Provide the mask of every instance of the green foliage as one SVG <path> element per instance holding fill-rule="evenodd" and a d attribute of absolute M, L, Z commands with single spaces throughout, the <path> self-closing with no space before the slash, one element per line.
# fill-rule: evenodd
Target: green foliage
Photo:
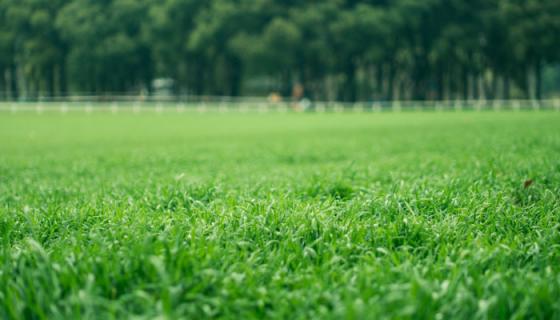
<path fill-rule="evenodd" d="M 85 90 L 91 92 L 124 91 L 128 89 L 141 86 L 145 81 L 151 77 L 150 56 L 148 45 L 142 37 L 141 28 L 143 17 L 147 15 L 148 6 L 142 1 L 117 0 L 109 2 L 94 2 L 86 0 L 78 0 L 72 2 L 64 7 L 56 22 L 62 36 L 70 45 L 67 61 L 67 71 L 72 80 L 71 89 Z"/>
<path fill-rule="evenodd" d="M 274 89 L 288 96 L 293 84 L 302 84 L 308 97 L 318 99 L 366 100 L 483 98 L 488 99 L 516 97 L 541 99 L 543 83 L 542 69 L 560 63 L 560 3 L 556 0 L 434 0 L 356 1 L 202 0 L 113 0 L 101 1 L 79 0 L 4 0 L 0 5 L 0 75 L 0 90 L 23 96 L 51 95 L 69 92 L 138 92 L 149 88 L 153 79 L 163 77 L 175 80 L 175 93 L 214 95 L 267 94 Z M 261 93 L 243 85 L 250 79 L 267 79 L 271 84 Z M 553 84 L 544 85 L 548 93 L 556 91 Z M 2 83 L 9 78 L 12 84 Z"/>
<path fill-rule="evenodd" d="M 558 318 L 560 314 L 560 228 L 560 114 L 551 112 L 449 113 L 332 114 L 241 114 L 231 115 L 186 113 L 182 115 L 113 114 L 0 114 L 0 318 L 18 319 L 197 318 L 332 318 L 461 319 Z"/>

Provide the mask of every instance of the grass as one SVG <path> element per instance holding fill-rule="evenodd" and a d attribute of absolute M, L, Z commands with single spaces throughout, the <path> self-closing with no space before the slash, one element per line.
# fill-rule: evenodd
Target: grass
<path fill-rule="evenodd" d="M 34 113 L 0 114 L 0 318 L 20 319 L 117 318 L 274 318 L 305 319 L 352 318 L 447 319 L 560 318 L 560 112 L 499 112 L 355 114 L 102 114 L 46 113 L 39 115 Z"/>

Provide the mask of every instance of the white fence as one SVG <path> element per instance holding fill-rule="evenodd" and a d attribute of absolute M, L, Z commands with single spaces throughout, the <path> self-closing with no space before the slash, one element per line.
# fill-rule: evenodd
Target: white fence
<path fill-rule="evenodd" d="M 116 96 L 71 96 L 42 98 L 31 101 L 10 101 L 0 102 L 0 111 L 17 112 L 30 111 L 39 113 L 56 111 L 64 113 L 71 112 L 110 112 L 114 113 L 123 112 L 153 112 L 157 113 L 168 112 L 216 112 L 220 113 L 233 112 L 379 112 L 390 111 L 394 112 L 405 111 L 478 111 L 491 110 L 495 111 L 506 110 L 520 111 L 525 110 L 551 110 L 560 111 L 560 99 L 532 100 L 458 100 L 436 101 L 364 101 L 351 103 L 330 101 L 311 101 L 307 100 L 297 101 L 271 101 L 267 98 L 257 97 L 147 97 L 115 95 Z"/>

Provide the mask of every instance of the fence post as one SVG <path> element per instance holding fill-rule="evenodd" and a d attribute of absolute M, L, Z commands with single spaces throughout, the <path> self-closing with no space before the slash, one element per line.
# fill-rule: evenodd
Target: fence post
<path fill-rule="evenodd" d="M 457 111 L 461 111 L 462 109 L 462 104 L 461 100 L 457 99 L 455 99 L 454 104 L 454 109 Z"/>
<path fill-rule="evenodd" d="M 339 103 L 335 103 L 334 106 L 334 111 L 335 113 L 339 113 L 343 112 L 344 107 Z"/>
<path fill-rule="evenodd" d="M 61 109 L 60 109 L 62 114 L 66 114 L 68 111 L 69 110 L 67 102 L 63 102 L 61 105 Z"/>
<path fill-rule="evenodd" d="M 134 102 L 132 110 L 134 111 L 132 112 L 136 114 L 140 113 L 141 109 L 141 106 L 139 101 L 135 101 L 137 102 Z"/>
<path fill-rule="evenodd" d="M 89 114 L 93 112 L 92 102 L 91 104 L 91 102 L 87 102 L 87 103 L 84 110 L 85 110 L 86 113 Z"/>
<path fill-rule="evenodd" d="M 221 113 L 226 113 L 228 112 L 228 108 L 225 103 L 225 102 L 221 101 L 218 107 L 218 112 Z"/>
<path fill-rule="evenodd" d="M 161 114 L 163 111 L 163 107 L 162 102 L 158 102 L 156 103 L 156 107 L 155 109 L 156 113 Z"/>
<path fill-rule="evenodd" d="M 476 111 L 480 112 L 482 110 L 483 106 L 484 104 L 485 106 L 486 101 L 482 99 L 478 99 L 476 103 L 476 108 L 475 106 Z"/>
<path fill-rule="evenodd" d="M 197 108 L 197 110 L 199 113 L 203 113 L 207 111 L 206 104 L 203 102 L 201 102 Z"/>
<path fill-rule="evenodd" d="M 286 105 L 282 102 L 278 102 L 276 104 L 277 106 L 277 110 L 282 113 L 284 113 L 288 112 L 288 109 Z"/>
<path fill-rule="evenodd" d="M 353 107 L 354 105 L 353 111 L 356 113 L 361 113 L 363 112 L 363 108 L 362 104 L 358 103 L 354 103 Z"/>
<path fill-rule="evenodd" d="M 381 105 L 379 101 L 375 101 L 372 107 L 372 111 L 377 112 L 381 112 L 382 110 Z"/>
<path fill-rule="evenodd" d="M 44 107 L 42 102 L 39 98 L 39 100 L 36 105 L 36 111 L 38 114 L 42 114 L 44 110 Z"/>
<path fill-rule="evenodd" d="M 178 102 L 176 106 L 176 109 L 177 113 L 183 113 L 185 110 L 185 106 L 183 102 Z"/>
<path fill-rule="evenodd" d="M 539 100 L 533 98 L 532 100 L 531 98 L 531 104 L 534 110 L 540 111 L 538 110 L 540 110 L 540 101 L 537 101 Z"/>
<path fill-rule="evenodd" d="M 115 101 L 114 100 L 111 104 L 111 111 L 114 115 L 115 114 L 118 112 L 118 103 Z"/>
<path fill-rule="evenodd" d="M 493 110 L 497 112 L 500 111 L 501 105 L 500 106 L 500 101 L 496 99 L 492 101 L 492 104 Z"/>
<path fill-rule="evenodd" d="M 248 108 L 247 104 L 242 103 L 239 108 L 239 111 L 242 113 L 247 113 L 249 110 L 249 106 Z"/>
<path fill-rule="evenodd" d="M 443 111 L 444 107 L 444 104 L 446 104 L 448 100 L 442 101 L 436 100 L 438 101 L 433 101 L 430 103 L 434 103 L 435 107 L 435 111 L 439 112 Z M 430 102 L 427 101 L 428 105 Z"/>

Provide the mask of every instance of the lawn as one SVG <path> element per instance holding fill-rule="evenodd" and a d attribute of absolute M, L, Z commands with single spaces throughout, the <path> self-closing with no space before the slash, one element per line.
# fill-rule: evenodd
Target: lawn
<path fill-rule="evenodd" d="M 0 318 L 18 319 L 119 318 L 276 318 L 283 319 L 372 318 L 451 319 L 560 318 L 560 112 L 487 112 L 434 112 L 310 114 L 117 113 L 0 113 Z"/>

